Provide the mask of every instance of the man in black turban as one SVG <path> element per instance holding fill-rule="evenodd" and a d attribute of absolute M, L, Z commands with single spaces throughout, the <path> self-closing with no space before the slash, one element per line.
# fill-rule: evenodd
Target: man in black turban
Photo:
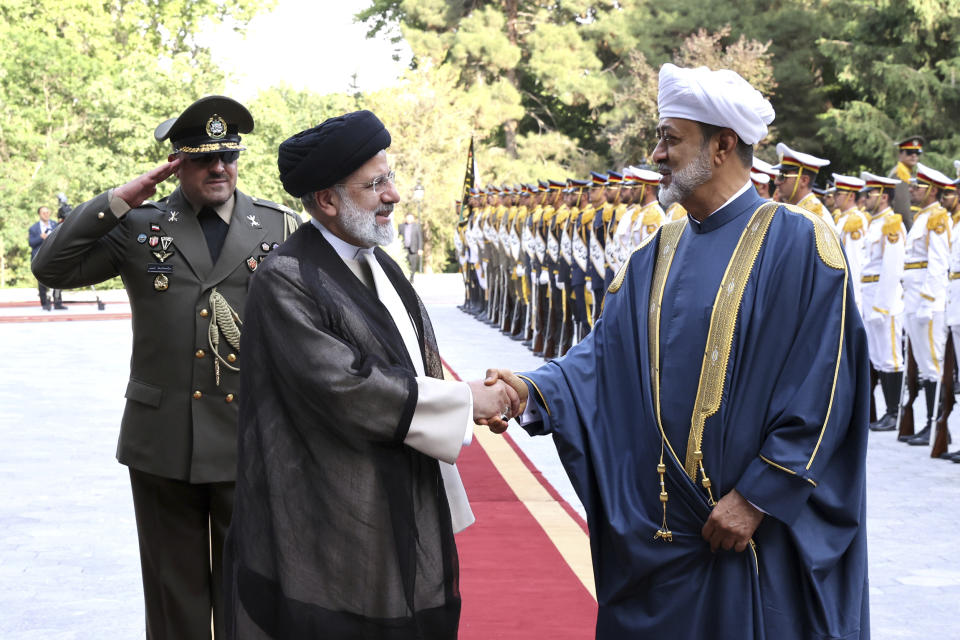
<path fill-rule="evenodd" d="M 520 400 L 508 385 L 444 381 L 436 341 L 424 306 L 394 261 L 378 248 L 396 236 L 390 214 L 400 198 L 385 151 L 392 139 L 381 121 L 367 110 L 336 117 L 290 138 L 280 145 L 278 163 L 284 188 L 299 199 L 313 218 L 263 263 L 250 287 L 242 345 L 248 363 L 242 372 L 236 509 L 225 549 L 229 638 L 325 638 L 456 639 L 459 619 L 458 560 L 453 534 L 474 522 L 454 461 L 471 438 L 473 421 L 516 414 Z"/>

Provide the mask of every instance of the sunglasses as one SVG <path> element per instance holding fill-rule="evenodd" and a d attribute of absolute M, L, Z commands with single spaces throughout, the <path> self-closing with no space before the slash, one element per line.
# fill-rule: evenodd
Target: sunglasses
<path fill-rule="evenodd" d="M 226 166 L 237 162 L 240 151 L 227 151 L 212 153 L 186 155 L 186 161 L 195 166 L 207 166 L 214 163 L 220 159 Z"/>
<path fill-rule="evenodd" d="M 919 155 L 921 154 L 921 150 L 917 149 L 908 149 L 902 151 L 908 155 Z"/>

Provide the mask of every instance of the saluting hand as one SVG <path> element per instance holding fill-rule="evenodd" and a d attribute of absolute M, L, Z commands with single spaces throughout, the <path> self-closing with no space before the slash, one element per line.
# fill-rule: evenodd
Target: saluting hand
<path fill-rule="evenodd" d="M 743 552 L 763 518 L 765 514 L 755 507 L 734 489 L 727 494 L 715 505 L 702 530 L 702 537 L 709 542 L 712 551 L 722 548 L 726 550 L 734 549 L 738 552 Z"/>
<path fill-rule="evenodd" d="M 156 186 L 171 176 L 182 161 L 180 157 L 174 159 L 147 172 L 114 190 L 114 195 L 121 198 L 132 208 L 138 207 L 148 198 L 156 193 Z"/>

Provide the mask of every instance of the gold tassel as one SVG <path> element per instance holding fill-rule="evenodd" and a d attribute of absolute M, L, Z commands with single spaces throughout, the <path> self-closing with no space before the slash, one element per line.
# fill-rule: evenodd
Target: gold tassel
<path fill-rule="evenodd" d="M 660 460 L 657 469 L 659 475 L 660 487 L 660 499 L 663 509 L 663 519 L 661 528 L 655 533 L 654 540 L 662 539 L 665 542 L 673 542 L 672 532 L 669 529 L 667 523 L 667 509 L 668 495 L 665 489 L 665 475 L 666 467 L 664 463 L 664 444 L 661 440 L 661 451 Z"/>

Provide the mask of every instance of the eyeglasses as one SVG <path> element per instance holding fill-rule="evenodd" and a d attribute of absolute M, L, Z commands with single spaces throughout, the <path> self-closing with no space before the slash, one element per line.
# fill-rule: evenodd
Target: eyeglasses
<path fill-rule="evenodd" d="M 379 195 L 391 185 L 395 186 L 395 171 L 390 171 L 389 173 L 375 177 L 371 182 L 337 183 L 340 186 L 345 186 L 351 184 L 355 184 L 360 186 L 365 189 L 372 189 L 374 194 Z"/>
<path fill-rule="evenodd" d="M 191 155 L 186 155 L 186 160 L 190 163 L 196 166 L 206 166 L 216 162 L 217 160 L 221 160 L 226 166 L 237 162 L 240 151 L 233 150 L 220 152 Z"/>
<path fill-rule="evenodd" d="M 797 178 L 800 174 L 780 174 L 775 177 L 774 182 L 778 184 L 785 182 L 789 178 Z"/>

